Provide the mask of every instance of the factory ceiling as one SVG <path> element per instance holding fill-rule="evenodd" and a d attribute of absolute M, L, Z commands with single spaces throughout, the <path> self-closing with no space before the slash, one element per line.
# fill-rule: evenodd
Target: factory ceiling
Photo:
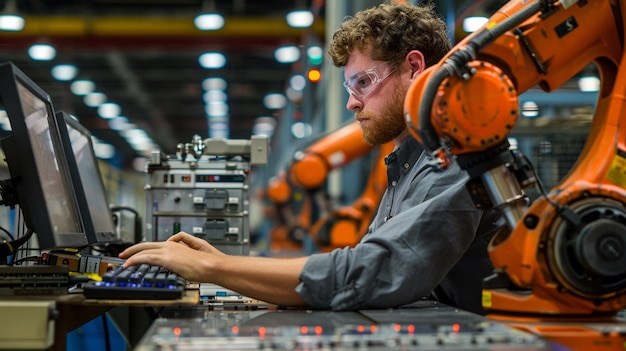
<path fill-rule="evenodd" d="M 229 138 L 246 139 L 252 135 L 253 126 L 258 117 L 269 116 L 280 118 L 280 110 L 267 109 L 262 102 L 267 93 L 284 93 L 291 75 L 302 70 L 302 65 L 278 63 L 274 56 L 276 48 L 285 45 L 307 46 L 313 43 L 324 47 L 326 3 L 322 0 L 273 0 L 269 1 L 243 0 L 18 0 L 15 9 L 26 19 L 26 27 L 20 32 L 0 32 L 0 61 L 11 61 L 50 95 L 56 110 L 63 110 L 76 116 L 98 139 L 116 147 L 119 165 L 125 167 L 137 154 L 120 134 L 110 128 L 108 121 L 99 117 L 96 109 L 85 104 L 82 97 L 74 95 L 70 90 L 70 82 L 55 81 L 51 75 L 51 68 L 60 62 L 78 65 L 77 79 L 90 79 L 96 83 L 96 89 L 106 95 L 108 100 L 120 105 L 122 115 L 144 130 L 166 154 L 174 153 L 176 144 L 190 141 L 194 133 L 208 138 L 209 130 L 203 97 L 202 81 L 208 77 L 221 77 L 227 81 Z M 495 11 L 504 1 L 441 1 L 437 3 L 448 8 L 454 4 L 453 12 L 459 17 L 481 12 Z M 209 8 L 225 15 L 225 26 L 220 31 L 200 31 L 193 26 L 193 17 Z M 311 28 L 293 29 L 284 20 L 285 13 L 295 8 L 312 10 L 316 18 Z M 37 43 L 48 43 L 56 46 L 57 56 L 53 61 L 35 61 L 27 56 L 28 47 Z M 211 70 L 200 67 L 198 57 L 208 51 L 224 53 L 228 62 L 222 69 Z M 11 6 L 10 2 L 0 0 L 0 10 Z"/>

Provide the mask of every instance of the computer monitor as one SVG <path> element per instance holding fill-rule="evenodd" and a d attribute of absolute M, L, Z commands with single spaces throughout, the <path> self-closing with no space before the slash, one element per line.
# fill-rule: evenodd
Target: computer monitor
<path fill-rule="evenodd" d="M 26 225 L 36 234 L 40 250 L 62 247 L 81 247 L 89 244 L 80 210 L 82 206 L 86 206 L 86 200 L 76 197 L 75 186 L 69 173 L 66 159 L 60 149 L 58 128 L 56 124 L 53 106 L 49 95 L 36 84 L 24 73 L 11 62 L 0 63 L 0 102 L 6 111 L 11 127 L 11 133 L 1 140 L 16 197 Z"/>
<path fill-rule="evenodd" d="M 64 111 L 56 111 L 56 118 L 61 138 L 61 145 L 65 153 L 70 171 L 74 176 L 77 172 L 82 187 L 75 190 L 87 199 L 90 220 L 84 223 L 92 223 L 93 228 L 86 228 L 88 234 L 94 233 L 94 236 L 88 235 L 89 244 L 93 244 L 118 241 L 103 181 L 96 156 L 93 147 L 91 133 L 73 117 Z"/>

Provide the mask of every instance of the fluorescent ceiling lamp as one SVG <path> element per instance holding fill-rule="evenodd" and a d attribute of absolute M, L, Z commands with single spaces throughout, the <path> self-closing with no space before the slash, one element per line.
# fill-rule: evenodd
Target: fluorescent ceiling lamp
<path fill-rule="evenodd" d="M 277 62 L 282 63 L 293 63 L 299 60 L 300 56 L 300 49 L 296 46 L 285 46 L 276 49 L 274 55 Z"/>
<path fill-rule="evenodd" d="M 82 99 L 87 106 L 92 107 L 96 107 L 102 104 L 107 101 L 107 96 L 103 93 L 97 92 L 93 92 L 88 94 Z"/>
<path fill-rule="evenodd" d="M 93 92 L 95 89 L 95 84 L 93 81 L 87 80 L 75 80 L 77 81 L 73 81 L 70 85 L 70 89 L 72 93 L 78 96 L 83 96 Z"/>
<path fill-rule="evenodd" d="M 522 107 L 521 112 L 524 117 L 531 118 L 535 118 L 539 116 L 539 108 L 537 104 L 533 101 L 528 101 L 523 103 Z"/>
<path fill-rule="evenodd" d="M 297 91 L 301 91 L 305 89 L 306 83 L 306 78 L 301 74 L 295 74 L 289 80 L 291 88 Z"/>
<path fill-rule="evenodd" d="M 219 14 L 215 13 L 204 13 L 200 14 L 194 18 L 194 24 L 197 29 L 205 31 L 218 30 L 222 28 L 225 24 L 225 20 L 223 16 Z"/>
<path fill-rule="evenodd" d="M 205 103 L 218 102 L 226 103 L 227 99 L 227 94 L 222 90 L 207 90 L 203 95 L 203 99 Z"/>
<path fill-rule="evenodd" d="M 111 144 L 101 143 L 103 142 L 99 142 L 94 144 L 94 152 L 97 158 L 104 159 L 108 159 L 112 158 L 115 154 L 115 148 Z"/>
<path fill-rule="evenodd" d="M 104 103 L 100 105 L 99 105 L 97 110 L 100 117 L 104 119 L 111 119 L 119 116 L 121 112 L 121 108 L 119 104 L 110 102 L 108 103 Z"/>
<path fill-rule="evenodd" d="M 306 28 L 310 27 L 313 23 L 314 17 L 311 11 L 305 10 L 295 10 L 287 13 L 286 17 L 286 21 L 289 26 L 296 28 Z"/>
<path fill-rule="evenodd" d="M 227 116 L 229 112 L 229 108 L 228 105 L 223 102 L 211 102 L 205 105 L 205 113 L 209 116 L 213 116 L 220 117 Z"/>
<path fill-rule="evenodd" d="M 222 53 L 214 52 L 209 52 L 199 55 L 199 61 L 201 67 L 209 69 L 218 69 L 224 67 L 226 63 L 226 57 Z"/>
<path fill-rule="evenodd" d="M 118 116 L 118 117 L 113 118 L 108 121 L 108 124 L 111 129 L 117 131 L 125 130 L 129 125 L 129 121 L 127 117 L 122 116 Z"/>
<path fill-rule="evenodd" d="M 488 19 L 487 17 L 477 16 L 470 16 L 472 17 L 468 17 L 463 20 L 463 30 L 466 32 L 471 33 L 481 28 L 486 22 L 487 24 Z"/>
<path fill-rule="evenodd" d="M 281 109 L 285 107 L 287 103 L 287 99 L 286 98 L 283 94 L 277 93 L 270 93 L 272 94 L 267 94 L 263 99 L 264 106 L 268 109 L 273 110 L 277 109 Z"/>
<path fill-rule="evenodd" d="M 311 135 L 312 133 L 312 127 L 309 123 L 301 122 L 295 122 L 291 127 L 291 132 L 293 136 L 299 139 L 307 137 Z"/>
<path fill-rule="evenodd" d="M 598 92 L 600 88 L 600 80 L 598 77 L 594 76 L 583 76 L 585 77 L 581 77 L 578 81 L 578 85 L 581 92 Z"/>
<path fill-rule="evenodd" d="M 53 77 L 57 80 L 62 81 L 69 81 L 75 78 L 78 73 L 78 69 L 75 65 L 65 64 L 59 64 L 51 68 L 51 73 Z"/>
<path fill-rule="evenodd" d="M 0 15 L 0 30 L 7 31 L 17 32 L 23 30 L 25 22 L 21 16 L 13 15 Z"/>
<path fill-rule="evenodd" d="M 211 77 L 204 79 L 202 82 L 202 87 L 205 91 L 212 90 L 225 90 L 227 87 L 227 83 L 225 79 L 218 77 Z"/>
<path fill-rule="evenodd" d="M 0 15 L 0 30 L 6 31 L 10 31 L 15 32 L 23 30 L 25 23 L 24 18 L 18 14 L 15 0 L 7 0 L 5 7 Z"/>
<path fill-rule="evenodd" d="M 49 61 L 53 60 L 56 56 L 56 49 L 52 45 L 46 44 L 35 44 L 30 46 L 28 50 L 29 57 L 34 60 L 39 61 Z"/>

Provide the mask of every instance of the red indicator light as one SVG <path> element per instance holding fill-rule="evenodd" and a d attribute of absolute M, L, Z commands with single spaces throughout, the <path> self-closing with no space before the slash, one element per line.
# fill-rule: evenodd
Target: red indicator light
<path fill-rule="evenodd" d="M 324 329 L 320 326 L 316 326 L 315 329 L 315 334 L 318 335 L 322 334 L 323 330 Z"/>
<path fill-rule="evenodd" d="M 398 324 L 394 324 L 393 328 L 395 332 L 400 332 L 402 330 L 402 326 Z"/>
<path fill-rule="evenodd" d="M 265 337 L 266 333 L 266 329 L 265 327 L 261 327 L 258 329 L 258 333 L 261 338 Z"/>
<path fill-rule="evenodd" d="M 456 323 L 452 325 L 452 328 L 453 332 L 458 333 L 460 330 L 460 325 L 457 323 Z"/>
<path fill-rule="evenodd" d="M 407 327 L 407 331 L 411 334 L 413 334 L 415 331 L 415 327 L 414 325 L 410 325 Z"/>
<path fill-rule="evenodd" d="M 307 326 L 304 326 L 300 327 L 300 330 L 301 334 L 307 334 L 308 332 L 308 328 Z"/>
<path fill-rule="evenodd" d="M 181 328 L 180 327 L 176 327 L 174 328 L 173 329 L 173 334 L 177 336 L 180 336 L 182 331 L 181 332 Z"/>
<path fill-rule="evenodd" d="M 239 332 L 239 328 L 237 326 L 233 326 L 231 329 L 232 333 L 234 334 L 238 334 Z"/>
<path fill-rule="evenodd" d="M 360 324 L 357 328 L 357 331 L 362 333 L 363 332 L 365 331 L 365 327 L 361 325 Z"/>
<path fill-rule="evenodd" d="M 190 182 L 191 180 L 191 176 L 189 175 L 183 175 L 182 178 L 182 182 Z"/>

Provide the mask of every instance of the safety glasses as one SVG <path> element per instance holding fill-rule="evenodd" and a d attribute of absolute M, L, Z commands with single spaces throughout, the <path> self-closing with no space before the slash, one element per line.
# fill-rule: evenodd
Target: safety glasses
<path fill-rule="evenodd" d="M 377 86 L 396 71 L 399 68 L 394 68 L 385 75 L 381 77 L 383 73 L 391 68 L 390 63 L 386 62 L 363 71 L 358 72 L 349 77 L 343 84 L 348 93 L 358 98 L 363 98 L 372 91 Z"/>

